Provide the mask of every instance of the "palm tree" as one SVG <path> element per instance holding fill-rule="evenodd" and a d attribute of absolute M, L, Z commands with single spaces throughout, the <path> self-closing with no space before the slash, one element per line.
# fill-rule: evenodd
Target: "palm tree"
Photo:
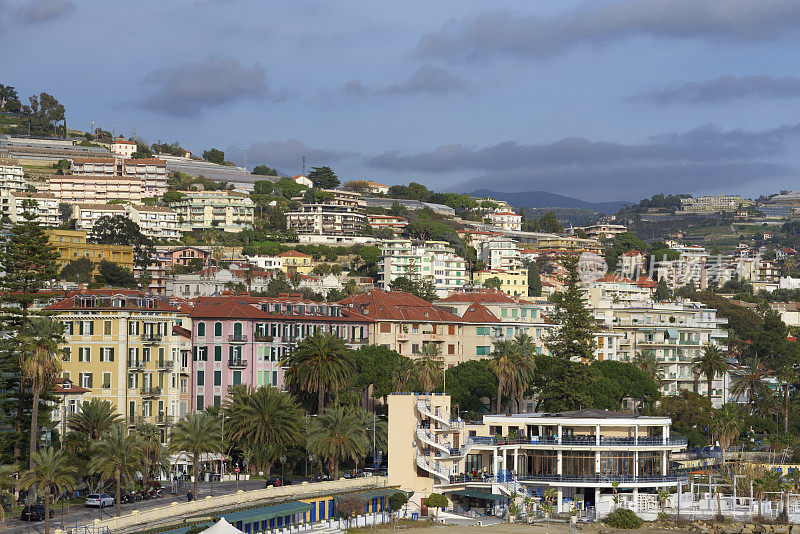
<path fill-rule="evenodd" d="M 702 355 L 695 358 L 693 362 L 700 371 L 702 375 L 705 375 L 707 382 L 707 395 L 710 402 L 712 397 L 712 383 L 716 375 L 724 376 L 728 368 L 728 364 L 723 352 L 713 345 L 706 346 Z"/>
<path fill-rule="evenodd" d="M 737 401 L 744 393 L 748 394 L 750 404 L 754 405 L 759 397 L 766 393 L 769 389 L 764 380 L 769 373 L 760 363 L 757 358 L 754 357 L 749 359 L 744 367 L 736 371 L 730 391 Z"/>
<path fill-rule="evenodd" d="M 444 369 L 444 360 L 437 345 L 433 343 L 423 344 L 420 357 L 414 361 L 415 374 L 421 388 L 424 392 L 429 393 L 433 391 L 442 380 Z"/>
<path fill-rule="evenodd" d="M 784 384 L 784 404 L 783 408 L 784 424 L 784 431 L 788 433 L 789 413 L 789 390 L 790 386 L 797 378 L 798 374 L 796 368 L 791 364 L 785 364 L 780 367 L 776 373 L 776 378 Z"/>
<path fill-rule="evenodd" d="M 50 505 L 51 489 L 55 489 L 57 494 L 74 489 L 76 477 L 75 468 L 69 464 L 68 457 L 61 451 L 56 451 L 51 446 L 38 452 L 34 452 L 32 456 L 33 467 L 22 475 L 19 482 L 20 489 L 27 489 L 33 486 L 41 488 L 45 511 L 45 534 L 50 534 Z"/>
<path fill-rule="evenodd" d="M 143 469 L 146 461 L 142 444 L 134 434 L 127 435 L 125 427 L 121 424 L 117 424 L 106 433 L 101 440 L 94 442 L 91 447 L 91 459 L 88 466 L 89 472 L 98 474 L 101 480 L 114 480 L 116 485 L 115 505 L 116 509 L 116 515 L 120 516 L 121 494 L 123 479 L 129 487 L 137 472 Z"/>
<path fill-rule="evenodd" d="M 490 355 L 493 359 L 489 362 L 489 366 L 498 379 L 498 389 L 496 407 L 496 413 L 501 413 L 502 399 L 503 391 L 511 388 L 517 373 L 517 369 L 514 363 L 515 346 L 512 340 L 500 340 L 493 343 L 494 348 Z"/>
<path fill-rule="evenodd" d="M 367 435 L 369 447 L 374 456 L 377 450 L 388 451 L 388 426 L 387 421 L 372 413 L 360 408 L 356 410 L 356 414 L 360 421 L 361 426 L 367 430 Z"/>
<path fill-rule="evenodd" d="M 656 354 L 651 350 L 642 350 L 635 354 L 633 363 L 643 371 L 657 381 L 658 380 L 659 364 Z"/>
<path fill-rule="evenodd" d="M 120 422 L 121 417 L 116 411 L 115 407 L 109 401 L 94 398 L 89 401 L 84 401 L 81 406 L 80 410 L 69 417 L 68 424 L 68 429 L 82 434 L 90 440 L 97 440 L 114 425 Z"/>
<path fill-rule="evenodd" d="M 147 423 L 140 423 L 135 430 L 135 434 L 141 445 L 144 463 L 148 478 L 153 481 L 161 472 L 168 472 L 170 468 L 166 448 L 162 443 L 160 430 L 157 426 Z"/>
<path fill-rule="evenodd" d="M 199 462 L 202 453 L 217 453 L 223 450 L 221 430 L 217 419 L 204 413 L 187 414 L 186 418 L 180 420 L 174 428 L 170 436 L 169 451 L 173 453 L 187 453 L 191 455 L 193 463 L 194 492 L 197 496 Z"/>
<path fill-rule="evenodd" d="M 516 371 L 511 385 L 512 395 L 516 400 L 518 413 L 522 412 L 523 400 L 524 395 L 533 379 L 536 366 L 534 356 L 536 347 L 533 339 L 528 334 L 518 334 L 512 342 L 514 351 L 512 361 Z"/>
<path fill-rule="evenodd" d="M 725 460 L 725 452 L 735 441 L 739 435 L 744 422 L 739 409 L 735 403 L 727 403 L 720 408 L 716 413 L 712 421 L 712 427 L 714 434 L 719 442 L 722 449 L 723 464 Z"/>
<path fill-rule="evenodd" d="M 366 456 L 369 446 L 365 428 L 362 426 L 360 418 L 353 412 L 341 407 L 327 408 L 322 414 L 314 420 L 309 428 L 307 442 L 307 449 L 317 457 L 328 462 L 329 470 L 333 472 L 334 478 L 338 478 L 340 462 L 348 459 L 357 460 Z"/>
<path fill-rule="evenodd" d="M 286 380 L 289 385 L 297 390 L 307 393 L 316 393 L 318 398 L 318 414 L 322 413 L 324 409 L 326 391 L 332 394 L 336 393 L 345 387 L 355 370 L 355 364 L 352 352 L 345 344 L 342 339 L 329 333 L 318 331 L 306 338 L 298 344 L 288 357 L 283 360 L 282 365 L 287 368 L 286 373 Z"/>
<path fill-rule="evenodd" d="M 30 444 L 30 450 L 29 469 L 33 469 L 33 457 L 38 441 L 38 411 L 41 392 L 52 384 L 61 372 L 60 358 L 54 357 L 61 352 L 58 345 L 63 341 L 63 325 L 49 318 L 39 317 L 30 320 L 24 328 L 20 337 L 21 353 L 26 356 L 22 368 L 25 378 L 30 382 L 33 392 L 33 401 L 31 411 Z"/>
<path fill-rule="evenodd" d="M 302 440 L 303 413 L 293 396 L 271 387 L 262 387 L 256 390 L 236 387 L 223 408 L 230 421 L 230 437 L 244 448 L 250 450 L 258 464 L 264 468 L 268 476 L 275 458 L 295 444 Z"/>

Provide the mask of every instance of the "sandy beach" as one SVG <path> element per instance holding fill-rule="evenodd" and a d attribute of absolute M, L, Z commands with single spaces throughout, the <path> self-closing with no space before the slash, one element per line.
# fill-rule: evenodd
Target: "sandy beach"
<path fill-rule="evenodd" d="M 569 534 L 570 530 L 568 523 L 538 524 L 534 525 L 514 523 L 499 523 L 483 526 L 440 525 L 417 527 L 409 527 L 403 526 L 396 529 L 406 534 L 518 534 L 524 533 L 529 534 Z M 677 530 L 658 528 L 645 523 L 642 528 L 634 530 L 617 529 L 611 528 L 603 524 L 581 524 L 577 527 L 580 532 L 595 534 L 649 533 L 682 533 L 691 531 L 679 529 Z M 377 530 L 392 531 L 391 525 Z M 364 531 L 368 529 L 358 529 L 358 532 Z"/>

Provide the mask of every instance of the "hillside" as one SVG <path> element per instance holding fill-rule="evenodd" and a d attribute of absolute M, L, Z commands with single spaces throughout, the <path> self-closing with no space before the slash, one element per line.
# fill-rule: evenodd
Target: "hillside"
<path fill-rule="evenodd" d="M 578 208 L 591 210 L 606 214 L 615 214 L 626 204 L 632 204 L 632 202 L 622 201 L 598 202 L 594 203 L 544 191 L 514 192 L 501 192 L 485 189 L 472 191 L 469 196 L 482 197 L 486 196 L 505 201 L 515 207 L 544 208 L 552 208 L 556 207 L 567 208 Z"/>

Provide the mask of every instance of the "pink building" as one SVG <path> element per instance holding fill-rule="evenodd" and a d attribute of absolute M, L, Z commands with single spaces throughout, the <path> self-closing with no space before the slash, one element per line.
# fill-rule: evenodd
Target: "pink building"
<path fill-rule="evenodd" d="M 188 266 L 191 260 L 198 258 L 205 262 L 209 255 L 209 252 L 196 247 L 182 247 L 176 249 L 171 252 L 171 265 L 179 265 Z"/>
<path fill-rule="evenodd" d="M 371 320 L 334 303 L 320 303 L 304 300 L 301 295 L 286 295 L 275 298 L 238 296 L 198 297 L 190 316 L 192 321 L 192 366 L 190 383 L 192 390 L 192 411 L 199 411 L 207 407 L 221 404 L 229 395 L 230 387 L 241 384 L 253 387 L 271 386 L 284 389 L 284 370 L 280 363 L 298 342 L 317 331 L 330 332 L 344 339 L 354 349 L 368 342 L 368 326 Z"/>

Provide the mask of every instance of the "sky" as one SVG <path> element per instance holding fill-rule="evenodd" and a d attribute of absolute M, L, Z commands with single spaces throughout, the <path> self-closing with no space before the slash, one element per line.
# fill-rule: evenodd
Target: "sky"
<path fill-rule="evenodd" d="M 369 179 L 388 184 L 418 181 L 437 191 L 467 192 L 484 188 L 510 192 L 542 190 L 591 201 L 634 201 L 659 193 L 714 194 L 724 192 L 753 196 L 800 188 L 800 71 L 800 3 L 796 0 L 592 0 L 483 1 L 455 0 L 386 2 L 301 0 L 136 0 L 0 0 L 0 83 L 15 86 L 23 97 L 46 90 L 66 106 L 69 127 L 88 131 L 92 124 L 128 136 L 133 132 L 150 142 L 176 142 L 195 153 L 217 146 L 235 163 L 267 164 L 291 175 L 300 173 L 303 155 L 309 167 L 330 165 L 343 181 Z"/>

